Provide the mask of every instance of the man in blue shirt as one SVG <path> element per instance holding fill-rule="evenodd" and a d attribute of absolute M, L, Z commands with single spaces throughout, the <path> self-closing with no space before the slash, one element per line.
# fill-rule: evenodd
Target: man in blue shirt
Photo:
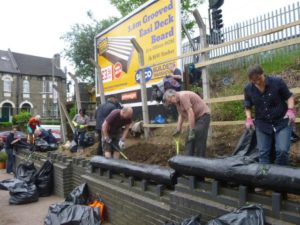
<path fill-rule="evenodd" d="M 270 164 L 270 157 L 273 139 L 275 143 L 276 156 L 275 163 L 281 165 L 288 165 L 288 154 L 290 146 L 290 138 L 292 129 L 291 124 L 295 122 L 295 118 L 294 99 L 293 95 L 289 90 L 285 82 L 281 78 L 269 76 L 265 76 L 262 67 L 256 64 L 257 65 L 250 66 L 247 73 L 250 83 L 246 86 L 244 90 L 246 121 L 246 128 L 249 129 L 255 126 L 257 141 L 257 145 L 259 152 L 259 162 L 262 164 Z M 255 122 L 252 118 L 251 111 L 253 105 L 255 108 Z"/>

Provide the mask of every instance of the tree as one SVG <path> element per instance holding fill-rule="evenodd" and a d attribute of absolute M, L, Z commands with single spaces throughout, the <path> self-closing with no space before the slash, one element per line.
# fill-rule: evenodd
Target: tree
<path fill-rule="evenodd" d="M 194 26 L 195 26 L 195 22 L 191 17 L 192 12 L 201 4 L 205 1 L 203 0 L 181 0 L 181 6 L 182 22 L 183 22 L 187 29 L 187 30 L 192 31 Z M 126 16 L 127 15 L 136 9 L 143 4 L 149 0 L 110 0 L 111 4 L 115 6 L 120 12 L 122 16 Z"/>
<path fill-rule="evenodd" d="M 114 23 L 119 19 L 115 17 L 111 17 L 98 22 L 94 19 L 92 14 L 90 11 L 86 13 L 93 22 L 90 24 L 76 24 L 72 26 L 70 31 L 64 34 L 61 38 L 67 43 L 67 47 L 63 49 L 63 54 L 67 60 L 73 63 L 75 67 L 75 73 L 77 77 L 84 81 L 89 83 L 94 84 L 95 80 L 94 71 L 94 66 L 90 63 L 89 58 L 94 58 L 94 37 L 99 33 Z"/>

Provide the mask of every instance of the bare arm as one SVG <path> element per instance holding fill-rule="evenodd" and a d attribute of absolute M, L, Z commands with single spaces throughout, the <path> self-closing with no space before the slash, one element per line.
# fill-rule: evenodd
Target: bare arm
<path fill-rule="evenodd" d="M 183 118 L 181 114 L 179 114 L 177 125 L 177 130 L 181 131 L 182 130 Z"/>
<path fill-rule="evenodd" d="M 190 128 L 190 129 L 194 129 L 195 127 L 195 115 L 192 109 L 193 108 L 189 108 L 188 113 L 188 120 Z"/>
<path fill-rule="evenodd" d="M 106 120 L 105 120 L 102 125 L 102 129 L 103 135 L 104 138 L 108 138 L 109 136 L 108 132 L 109 126 L 109 125 Z"/>
<path fill-rule="evenodd" d="M 287 101 L 288 108 L 290 109 L 294 109 L 294 98 L 292 95 Z"/>
<path fill-rule="evenodd" d="M 251 113 L 251 109 L 247 109 L 246 107 L 245 111 L 246 117 L 247 119 L 252 118 Z"/>
<path fill-rule="evenodd" d="M 171 75 L 174 79 L 179 80 L 183 79 L 182 78 L 182 76 L 180 75 Z"/>
<path fill-rule="evenodd" d="M 126 125 L 121 138 L 122 140 L 126 140 L 125 139 L 127 136 L 129 131 L 130 125 L 131 124 L 128 124 Z"/>

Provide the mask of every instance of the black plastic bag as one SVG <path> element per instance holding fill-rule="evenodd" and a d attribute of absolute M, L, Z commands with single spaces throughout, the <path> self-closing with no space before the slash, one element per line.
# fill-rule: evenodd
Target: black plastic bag
<path fill-rule="evenodd" d="M 2 180 L 0 183 L 0 189 L 3 190 L 9 190 L 11 188 L 15 187 L 17 185 L 23 184 L 24 182 L 24 181 L 17 179 L 14 178 L 10 179 Z"/>
<path fill-rule="evenodd" d="M 49 147 L 49 146 L 48 142 L 41 138 L 37 138 L 35 141 L 35 145 L 36 151 L 39 151 L 44 152 L 48 151 Z"/>
<path fill-rule="evenodd" d="M 16 177 L 17 179 L 25 181 L 27 183 L 34 183 L 35 181 L 35 175 L 37 170 L 36 169 L 33 162 L 28 162 L 24 163 L 21 163 L 17 168 L 16 173 Z"/>
<path fill-rule="evenodd" d="M 11 198 L 10 196 L 9 203 L 12 204 L 16 205 L 20 204 L 24 204 L 38 201 L 38 192 L 36 186 L 33 184 L 28 184 L 24 182 L 24 183 L 16 185 L 13 187 L 9 188 L 10 194 Z"/>
<path fill-rule="evenodd" d="M 67 202 L 71 202 L 75 204 L 87 205 L 88 201 L 89 195 L 88 187 L 86 183 L 84 183 L 79 186 L 78 186 L 72 190 L 73 191 L 69 193 L 65 200 Z"/>
<path fill-rule="evenodd" d="M 233 212 L 224 215 L 210 221 L 209 221 L 207 225 L 264 225 L 264 217 L 263 210 L 261 207 L 254 205 L 248 205 L 250 206 L 245 206 L 240 208 Z"/>
<path fill-rule="evenodd" d="M 184 219 L 181 223 L 177 224 L 179 223 L 165 223 L 165 225 L 201 225 L 200 220 L 200 216 L 198 215 L 199 216 L 194 216 L 190 218 L 186 219 Z"/>
<path fill-rule="evenodd" d="M 69 202 L 63 202 L 65 203 L 53 204 L 49 207 L 49 209 L 48 214 L 45 219 L 44 221 L 44 225 L 100 225 L 100 213 L 98 209 L 97 208 L 93 208 L 89 206 L 79 205 L 74 205 L 73 203 Z"/>
<path fill-rule="evenodd" d="M 53 188 L 53 164 L 48 160 L 47 160 L 36 174 L 36 179 L 35 183 L 37 187 L 38 192 L 40 197 L 44 197 L 49 196 L 52 194 Z"/>
<path fill-rule="evenodd" d="M 239 140 L 239 141 L 232 155 L 235 156 L 235 155 L 242 156 L 247 156 L 254 160 L 258 162 L 259 153 L 258 152 L 257 144 L 256 135 L 255 131 L 246 129 Z"/>

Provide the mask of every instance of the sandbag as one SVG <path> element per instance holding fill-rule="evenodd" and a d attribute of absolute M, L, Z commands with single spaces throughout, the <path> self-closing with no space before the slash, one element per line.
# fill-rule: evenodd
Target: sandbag
<path fill-rule="evenodd" d="M 36 184 L 38 192 L 40 197 L 44 197 L 49 196 L 52 194 L 53 188 L 53 164 L 48 160 L 47 160 L 36 174 L 35 184 Z"/>
<path fill-rule="evenodd" d="M 49 207 L 49 209 L 48 214 L 45 219 L 44 221 L 44 225 L 78 225 L 100 225 L 100 218 L 99 211 L 97 208 L 93 208 L 88 206 L 80 205 L 74 205 L 73 203 L 69 202 L 63 202 L 65 203 L 53 204 Z"/>
<path fill-rule="evenodd" d="M 272 164 L 265 165 L 257 163 L 250 157 L 233 156 L 221 159 L 209 159 L 197 157 L 185 156 L 174 156 L 169 161 L 169 165 L 179 173 L 181 174 L 202 177 L 207 177 L 216 179 L 221 181 L 234 182 L 248 186 L 265 188 L 279 192 L 285 192 L 297 194 L 300 194 L 300 169 L 291 167 Z"/>
<path fill-rule="evenodd" d="M 0 189 L 3 190 L 9 190 L 11 188 L 15 187 L 17 185 L 23 184 L 24 182 L 24 181 L 17 179 L 14 178 L 10 179 L 2 180 L 0 183 Z"/>
<path fill-rule="evenodd" d="M 23 163 L 20 163 L 17 168 L 16 171 L 16 177 L 17 179 L 25 181 L 27 183 L 34 183 L 35 181 L 35 174 L 37 170 L 36 169 L 33 162 L 27 162 Z"/>
<path fill-rule="evenodd" d="M 11 204 L 17 205 L 20 204 L 24 204 L 38 201 L 38 192 L 36 187 L 33 183 L 29 184 L 28 184 L 24 182 L 24 183 L 16 185 L 13 187 L 9 188 L 10 197 L 9 202 Z"/>
<path fill-rule="evenodd" d="M 74 188 L 68 195 L 65 200 L 67 202 L 71 202 L 75 204 L 87 205 L 88 201 L 89 195 L 88 187 L 86 183 L 84 183 Z"/>
<path fill-rule="evenodd" d="M 248 205 L 250 206 L 245 206 L 240 208 L 233 212 L 226 214 L 215 219 L 211 220 L 206 224 L 209 225 L 264 225 L 264 217 L 263 210 L 261 207 L 254 205 Z"/>
<path fill-rule="evenodd" d="M 100 156 L 94 156 L 90 161 L 91 165 L 97 169 L 97 167 L 114 171 L 139 178 L 144 179 L 155 182 L 160 184 L 173 185 L 176 183 L 176 177 L 175 172 L 173 169 L 161 167 L 157 165 L 147 165 L 145 164 L 122 160 L 110 159 Z"/>

